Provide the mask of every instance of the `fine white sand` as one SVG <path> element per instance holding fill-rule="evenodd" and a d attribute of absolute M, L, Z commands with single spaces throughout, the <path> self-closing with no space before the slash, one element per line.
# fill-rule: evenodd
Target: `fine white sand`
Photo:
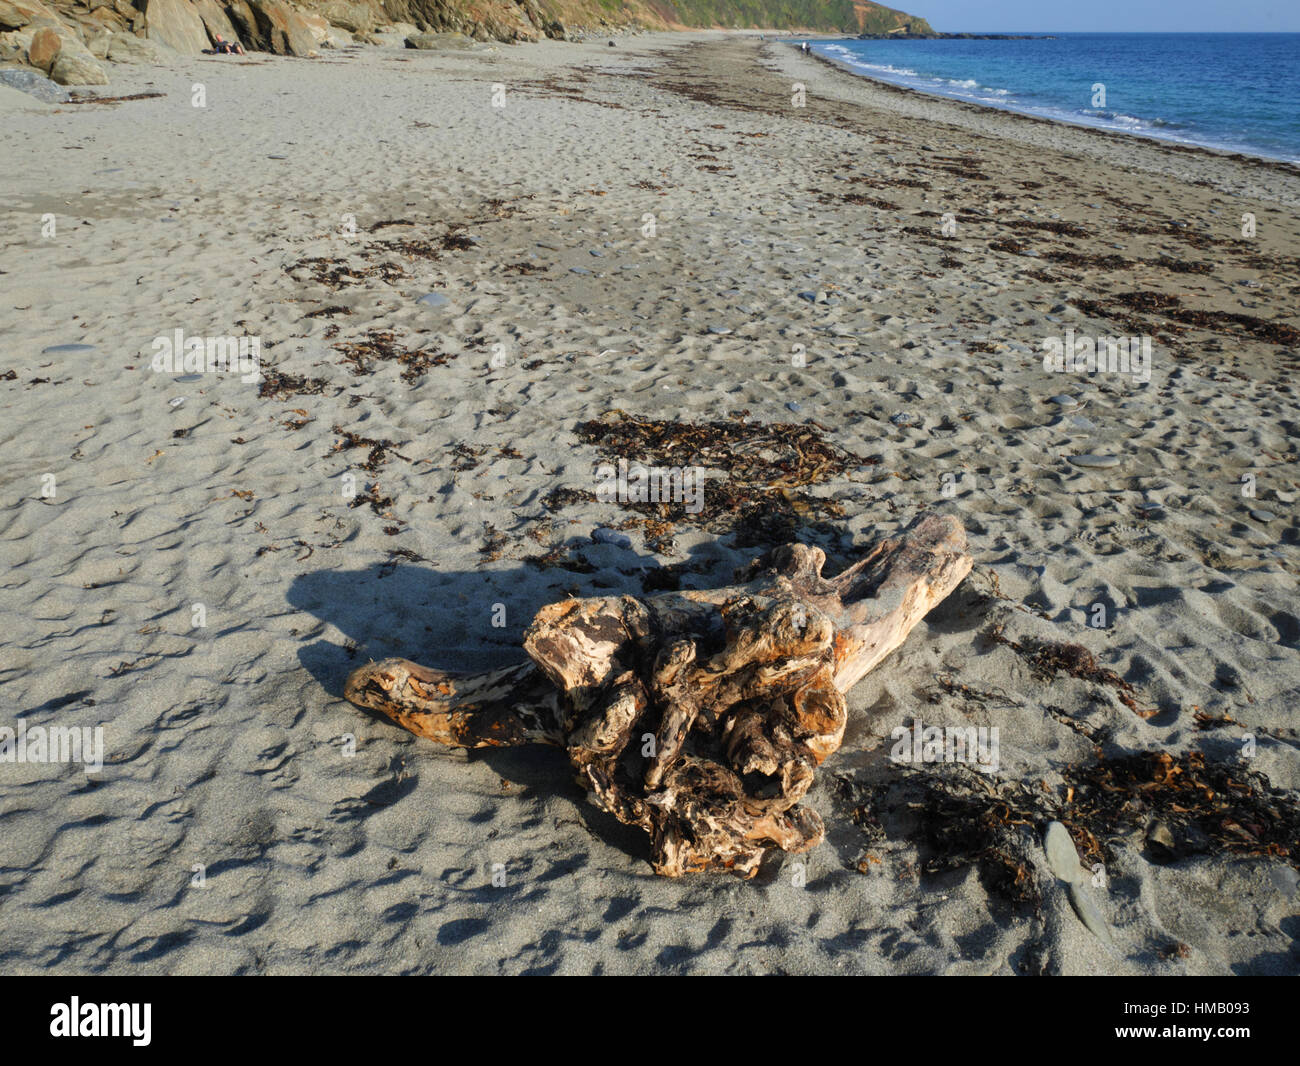
<path fill-rule="evenodd" d="M 1295 874 L 1284 860 L 1212 854 L 1156 862 L 1140 833 L 1118 838 L 1097 902 L 1114 944 L 1084 929 L 1026 826 L 1043 903 L 1019 910 L 992 894 L 974 867 L 928 876 L 905 809 L 879 812 L 887 834 L 869 839 L 851 817 L 864 789 L 897 781 L 889 733 L 911 723 L 1000 727 L 1000 779 L 1060 791 L 1065 767 L 1107 753 L 1198 751 L 1300 789 L 1295 350 L 1230 328 L 1155 342 L 1149 379 L 1045 373 L 1040 342 L 1067 329 L 1100 337 L 1121 328 L 1074 306 L 1140 290 L 1177 295 L 1185 307 L 1299 324 L 1295 170 L 1007 116 L 875 86 L 770 41 L 686 34 L 436 52 L 361 47 L 310 60 L 210 57 L 115 70 L 112 94 L 163 93 L 119 104 L 46 106 L 2 91 L 0 214 L 0 395 L 5 505 L 0 522 L 3 726 L 104 726 L 105 768 L 0 763 L 0 970 L 7 972 L 703 972 L 1271 974 L 1300 972 Z M 571 594 L 639 593 L 646 568 L 691 559 L 697 582 L 720 583 L 756 552 L 682 526 L 673 557 L 588 539 L 627 515 L 612 504 L 543 502 L 557 486 L 591 490 L 595 454 L 573 427 L 614 408 L 652 417 L 817 422 L 837 445 L 880 460 L 823 487 L 844 505 L 843 552 L 934 508 L 964 521 L 977 565 L 967 582 L 851 693 L 848 737 L 808 797 L 828 825 L 827 842 L 746 882 L 727 876 L 657 879 L 642 836 L 589 807 L 558 750 L 442 751 L 344 702 L 341 681 L 364 659 L 399 655 L 451 670 L 517 662 L 522 631 L 540 605 Z M 318 393 L 265 397 L 238 376 L 153 372 L 153 340 L 180 328 L 188 336 L 258 336 L 266 367 L 323 381 Z M 999 621 L 1007 638 L 1082 642 L 1160 713 L 1145 720 L 1085 680 L 1037 681 L 1014 651 L 979 636 Z M 447 357 L 408 382 L 393 361 L 356 376 L 338 348 L 375 332 Z M 423 259 L 384 243 L 439 240 L 454 231 L 478 243 Z M 557 546 L 593 564 L 589 574 L 523 562 Z M 395 444 L 371 470 L 337 429 Z M 1051 251 L 1143 261 L 1123 268 L 1049 262 Z M 346 474 L 390 502 L 349 507 Z M 1086 237 L 1008 226 L 1012 220 L 1073 223 Z M 1082 452 L 1119 456 L 1111 470 L 1071 465 Z M 1205 275 L 1157 266 L 1159 257 L 1213 264 Z M 318 278 L 336 265 L 356 273 L 335 286 Z M 1239 723 L 1198 730 L 1196 711 Z M 965 699 L 940 678 L 997 698 Z M 1012 239 L 1038 257 L 989 247 Z"/>

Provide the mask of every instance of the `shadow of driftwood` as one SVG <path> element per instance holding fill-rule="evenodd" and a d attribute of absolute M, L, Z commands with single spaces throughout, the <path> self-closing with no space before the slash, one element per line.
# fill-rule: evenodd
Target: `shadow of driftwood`
<path fill-rule="evenodd" d="M 575 572 L 562 567 L 540 568 L 531 564 L 464 571 L 439 570 L 432 564 L 377 563 L 355 570 L 320 570 L 301 575 L 292 582 L 287 597 L 293 607 L 311 614 L 340 633 L 343 639 L 321 639 L 299 649 L 300 662 L 330 696 L 341 698 L 347 674 L 367 660 L 401 656 L 441 670 L 473 672 L 524 662 L 523 632 L 541 606 L 569 596 L 643 595 L 666 575 L 657 559 L 617 545 L 595 544 L 584 538 L 571 541 L 562 556 L 591 571 Z M 568 796 L 591 834 L 634 857 L 648 859 L 648 840 L 643 833 L 588 805 L 560 748 L 534 747 L 474 749 L 468 758 L 485 760 L 494 772 L 543 797 Z M 709 587 L 730 582 L 734 569 L 756 554 L 753 550 L 735 552 L 707 543 L 671 568 L 684 587 Z M 380 714 L 354 706 L 354 713 L 385 723 L 398 734 L 406 735 Z"/>

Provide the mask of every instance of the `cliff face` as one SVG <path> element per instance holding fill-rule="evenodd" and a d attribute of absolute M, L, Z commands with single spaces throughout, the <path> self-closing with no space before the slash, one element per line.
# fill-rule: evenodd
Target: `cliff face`
<path fill-rule="evenodd" d="M 690 26 L 718 26 L 732 28 L 788 28 L 855 33 L 932 32 L 927 20 L 866 0 L 672 0 L 671 7 L 676 11 L 679 23 Z"/>
<path fill-rule="evenodd" d="M 540 34 L 560 35 L 560 28 L 597 30 L 602 26 L 763 28 L 816 30 L 847 33 L 933 33 L 926 20 L 867 0 L 370 0 L 388 18 L 436 31 L 447 30 L 472 33 L 475 27 L 484 27 L 487 37 L 506 40 L 531 38 Z M 327 7 L 308 0 L 312 7 Z"/>
<path fill-rule="evenodd" d="M 18 64 L 64 85 L 103 85 L 109 80 L 105 64 L 163 62 L 170 53 L 196 54 L 222 40 L 241 44 L 246 50 L 312 56 L 319 49 L 373 41 L 372 34 L 399 24 L 408 35 L 412 26 L 424 33 L 460 33 L 477 40 L 522 41 L 635 28 L 719 27 L 815 30 L 855 34 L 932 33 L 926 20 L 865 0 L 0 0 L 0 69 Z M 406 38 L 409 47 L 439 47 L 445 40 L 413 35 Z"/>

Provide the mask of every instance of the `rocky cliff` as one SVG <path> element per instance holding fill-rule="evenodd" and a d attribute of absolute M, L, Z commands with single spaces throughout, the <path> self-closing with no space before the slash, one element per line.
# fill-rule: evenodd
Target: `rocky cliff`
<path fill-rule="evenodd" d="M 211 48 L 218 39 L 239 43 L 247 50 L 302 56 L 355 42 L 372 43 L 376 33 L 394 29 L 405 35 L 409 47 L 429 47 L 439 42 L 429 34 L 456 33 L 481 41 L 532 41 L 544 36 L 562 38 L 621 30 L 702 27 L 761 28 L 918 35 L 932 32 L 926 20 L 865 0 L 0 0 L 0 78 L 7 68 L 26 68 L 67 86 L 108 84 L 108 64 L 162 62 L 174 53 L 195 54 Z"/>

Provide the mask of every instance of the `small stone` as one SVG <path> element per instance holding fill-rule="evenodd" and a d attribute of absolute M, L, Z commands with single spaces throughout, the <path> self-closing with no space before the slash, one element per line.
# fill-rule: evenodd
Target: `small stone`
<path fill-rule="evenodd" d="M 1078 406 L 1078 401 L 1069 395 L 1061 394 L 1050 398 L 1050 402 L 1057 404 L 1058 406 L 1070 408 Z"/>
<path fill-rule="evenodd" d="M 1079 429 L 1090 432 L 1098 430 L 1098 426 L 1090 420 L 1083 416 L 1073 416 L 1070 420 L 1071 425 Z"/>
<path fill-rule="evenodd" d="M 1108 926 L 1085 884 L 1079 881 L 1070 883 L 1068 890 L 1070 901 L 1081 921 L 1099 939 L 1108 945 L 1113 943 Z"/>
<path fill-rule="evenodd" d="M 1050 868 L 1060 879 L 1071 883 L 1082 878 L 1084 874 L 1076 848 L 1064 825 L 1058 821 L 1052 821 L 1047 826 L 1044 839 L 1044 846 Z"/>
<path fill-rule="evenodd" d="M 728 335 L 732 333 L 732 329 L 722 326 L 712 325 L 707 328 L 707 330 L 710 334 L 721 335 Z"/>
<path fill-rule="evenodd" d="M 1289 900 L 1296 896 L 1298 883 L 1300 883 L 1300 876 L 1295 869 L 1287 866 L 1274 866 L 1270 871 L 1270 877 L 1274 884 Z"/>
<path fill-rule="evenodd" d="M 283 160 L 287 159 L 287 155 L 277 154 L 271 154 L 273 155 L 268 155 L 267 159 L 278 160 Z"/>
<path fill-rule="evenodd" d="M 632 548 L 632 541 L 628 536 L 606 528 L 596 528 L 592 534 L 592 540 L 598 543 L 609 544 L 628 549 Z"/>
<path fill-rule="evenodd" d="M 176 383 L 190 383 L 197 382 L 202 380 L 202 375 L 198 374 L 188 374 L 172 379 Z"/>
<path fill-rule="evenodd" d="M 572 267 L 569 272 L 580 275 L 591 275 L 592 271 L 588 269 L 579 267 Z"/>
<path fill-rule="evenodd" d="M 447 297 L 439 293 L 434 293 L 430 292 L 418 298 L 417 303 L 435 309 L 447 306 L 450 302 Z"/>
<path fill-rule="evenodd" d="M 805 300 L 811 303 L 815 303 L 817 300 L 817 293 L 810 291 L 802 291 L 797 294 L 798 298 Z"/>
<path fill-rule="evenodd" d="M 1156 821 L 1149 827 L 1146 838 L 1149 843 L 1157 846 L 1172 854 L 1176 849 L 1175 840 L 1167 825 Z"/>
<path fill-rule="evenodd" d="M 596 257 L 603 257 L 604 253 L 598 250 L 593 249 L 588 251 L 590 255 Z"/>
<path fill-rule="evenodd" d="M 44 348 L 41 354 L 56 354 L 87 351 L 95 350 L 96 346 L 87 344 L 75 343 L 57 345 Z"/>
<path fill-rule="evenodd" d="M 173 409 L 177 409 L 184 405 L 185 401 L 185 397 L 175 397 L 168 401 L 168 405 Z"/>
<path fill-rule="evenodd" d="M 897 426 L 902 426 L 915 424 L 918 420 L 917 417 L 909 412 L 899 412 L 889 418 L 890 422 Z"/>
<path fill-rule="evenodd" d="M 1266 524 L 1275 520 L 1276 516 L 1272 513 L 1266 510 L 1260 509 L 1252 509 L 1250 512 L 1251 517 L 1260 522 Z"/>
<path fill-rule="evenodd" d="M 1078 466 L 1088 468 L 1110 468 L 1119 465 L 1120 461 L 1118 457 L 1110 455 L 1092 454 L 1085 454 L 1069 457 L 1069 461 Z"/>
<path fill-rule="evenodd" d="M 785 403 L 787 409 L 795 413 L 801 412 L 801 405 L 793 401 Z"/>

